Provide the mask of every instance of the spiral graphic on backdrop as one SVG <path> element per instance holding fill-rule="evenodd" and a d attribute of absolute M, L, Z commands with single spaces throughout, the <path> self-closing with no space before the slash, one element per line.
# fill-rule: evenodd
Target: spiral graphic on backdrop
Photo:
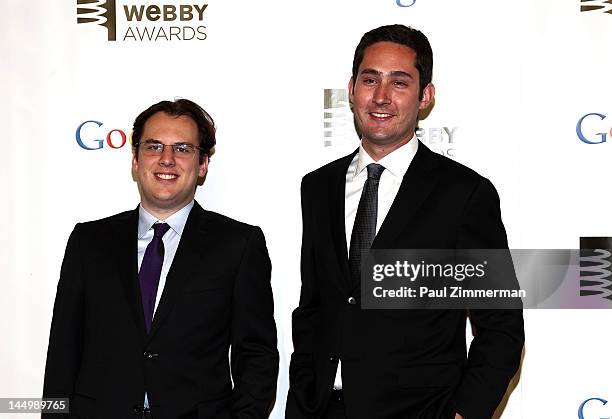
<path fill-rule="evenodd" d="M 77 0 L 77 23 L 94 23 L 107 28 L 108 36 L 108 41 L 116 41 L 116 17 L 115 0 Z"/>
<path fill-rule="evenodd" d="M 612 237 L 580 237 L 580 296 L 597 296 L 608 300 L 612 300 Z"/>
<path fill-rule="evenodd" d="M 581 0 L 580 4 L 580 8 L 581 12 L 585 12 L 596 11 L 604 13 L 612 14 L 612 0 Z"/>

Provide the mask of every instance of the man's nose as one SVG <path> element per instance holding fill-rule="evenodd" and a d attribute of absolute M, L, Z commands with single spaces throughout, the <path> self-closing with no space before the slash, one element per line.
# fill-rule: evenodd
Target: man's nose
<path fill-rule="evenodd" d="M 390 97 L 389 86 L 385 83 L 379 83 L 374 92 L 373 99 L 373 100 L 377 105 L 381 105 L 390 103 Z"/>
<path fill-rule="evenodd" d="M 163 165 L 174 165 L 175 163 L 175 159 L 173 147 L 169 145 L 165 145 L 161 155 L 160 158 L 159 163 Z"/>

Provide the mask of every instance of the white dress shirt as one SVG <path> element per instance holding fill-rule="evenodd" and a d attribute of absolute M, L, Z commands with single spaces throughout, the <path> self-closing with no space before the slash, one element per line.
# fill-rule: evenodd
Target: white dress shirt
<path fill-rule="evenodd" d="M 170 228 L 164 235 L 162 239 L 164 246 L 164 258 L 155 303 L 154 314 L 159 303 L 165 284 L 167 275 L 174 258 L 176 252 L 189 214 L 194 205 L 194 200 L 165 220 L 159 220 L 144 209 L 142 205 L 139 208 L 138 237 L 138 270 L 139 272 L 144 257 L 145 251 L 148 245 L 152 240 L 154 235 L 153 225 L 156 223 L 167 223 Z"/>
<path fill-rule="evenodd" d="M 367 176 L 367 166 L 372 163 L 377 163 L 385 167 L 380 178 L 378 192 L 378 199 L 376 233 L 385 219 L 398 192 L 403 178 L 411 163 L 418 149 L 418 141 L 414 135 L 411 140 L 378 161 L 374 160 L 360 144 L 359 150 L 351 162 L 346 173 L 345 194 L 345 226 L 347 250 L 350 254 L 350 245 L 352 232 L 358 206 Z M 342 389 L 341 368 L 341 360 L 339 362 L 334 383 L 334 389 Z"/>
<path fill-rule="evenodd" d="M 144 257 L 145 251 L 148 245 L 152 240 L 154 236 L 153 225 L 157 223 L 167 223 L 170 227 L 164 235 L 162 239 L 164 246 L 164 257 L 154 308 L 154 315 L 159 303 L 165 284 L 167 276 L 177 250 L 188 216 L 194 205 L 194 199 L 191 202 L 165 220 L 160 220 L 145 210 L 141 204 L 139 208 L 138 235 L 137 247 L 138 269 L 139 272 Z M 144 405 L 147 409 L 149 406 L 147 394 L 145 392 Z"/>

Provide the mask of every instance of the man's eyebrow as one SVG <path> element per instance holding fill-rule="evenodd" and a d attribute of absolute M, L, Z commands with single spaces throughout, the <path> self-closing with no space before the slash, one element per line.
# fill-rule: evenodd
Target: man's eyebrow
<path fill-rule="evenodd" d="M 405 71 L 399 70 L 395 70 L 388 73 L 390 76 L 397 77 L 406 77 L 411 79 L 415 78 L 409 73 Z M 373 75 L 378 76 L 382 76 L 386 73 L 373 69 L 367 68 L 363 70 L 362 70 L 360 74 Z"/>
<path fill-rule="evenodd" d="M 362 70 L 360 74 L 377 75 L 381 75 L 383 74 L 379 71 L 373 69 L 367 68 L 363 70 Z"/>
<path fill-rule="evenodd" d="M 413 75 L 407 72 L 399 70 L 394 71 L 390 72 L 390 75 L 396 77 L 407 77 L 411 79 L 415 78 L 413 76 Z"/>
<path fill-rule="evenodd" d="M 181 140 L 170 144 L 165 144 L 168 145 L 189 145 L 198 146 L 195 144 L 190 143 L 188 140 Z M 163 143 L 159 140 L 151 138 L 145 140 L 143 140 L 142 143 L 157 143 L 161 144 Z"/>

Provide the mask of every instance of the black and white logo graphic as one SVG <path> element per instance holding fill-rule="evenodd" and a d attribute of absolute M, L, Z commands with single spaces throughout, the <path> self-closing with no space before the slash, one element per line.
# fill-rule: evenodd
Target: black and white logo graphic
<path fill-rule="evenodd" d="M 122 0 L 77 0 L 77 24 L 94 24 L 107 28 L 107 41 L 138 42 L 159 42 L 205 40 L 207 36 L 205 22 L 207 4 L 176 4 L 126 3 Z"/>
<path fill-rule="evenodd" d="M 77 23 L 95 23 L 106 28 L 108 33 L 108 41 L 116 41 L 116 7 L 115 0 L 77 0 Z"/>
<path fill-rule="evenodd" d="M 580 296 L 598 296 L 612 301 L 612 237 L 580 237 Z"/>
<path fill-rule="evenodd" d="M 612 14 L 612 0 L 580 0 L 580 12 L 598 12 Z"/>

